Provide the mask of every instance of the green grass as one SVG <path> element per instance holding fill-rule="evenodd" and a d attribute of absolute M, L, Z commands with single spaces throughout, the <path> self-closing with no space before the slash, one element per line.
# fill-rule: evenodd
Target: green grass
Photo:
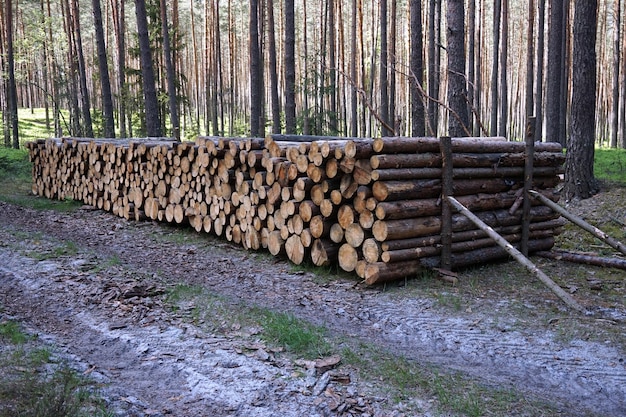
<path fill-rule="evenodd" d="M 32 195 L 32 179 L 31 175 L 32 167 L 28 157 L 28 152 L 24 149 L 16 150 L 0 146 L 0 201 L 40 210 L 70 211 L 82 206 L 80 202 L 69 200 L 64 200 L 60 201 L 43 198 Z"/>
<path fill-rule="evenodd" d="M 548 404 L 529 398 L 518 392 L 492 386 L 487 386 L 468 377 L 442 371 L 430 364 L 418 362 L 390 352 L 372 344 L 331 335 L 327 329 L 298 318 L 292 314 L 258 307 L 251 308 L 215 295 L 200 285 L 180 285 L 170 288 L 166 297 L 166 304 L 172 309 L 205 329 L 228 335 L 250 335 L 255 338 L 259 337 L 270 347 L 282 348 L 283 354 L 298 359 L 302 358 L 312 360 L 336 354 L 341 356 L 343 365 L 357 372 L 360 380 L 376 382 L 384 391 L 380 394 L 387 396 L 397 403 L 409 404 L 414 397 L 434 399 L 433 405 L 441 415 L 467 416 L 471 417 L 489 415 L 560 416 L 559 411 Z"/>
<path fill-rule="evenodd" d="M 72 256 L 77 254 L 79 250 L 77 244 L 71 241 L 66 241 L 61 244 L 56 246 L 52 249 L 47 251 L 42 251 L 40 250 L 27 252 L 26 255 L 36 260 L 41 261 L 50 259 L 54 259 L 66 256 Z"/>
<path fill-rule="evenodd" d="M 595 150 L 594 167 L 594 175 L 597 179 L 615 183 L 626 184 L 626 149 L 614 149 L 600 148 Z"/>
<path fill-rule="evenodd" d="M 326 340 L 324 328 L 313 325 L 305 321 L 301 320 L 290 314 L 274 312 L 269 310 L 259 310 L 259 314 L 264 331 L 263 335 L 266 340 L 272 343 L 285 348 L 289 352 L 300 357 L 308 359 L 314 359 L 326 356 L 332 354 L 332 345 Z"/>
<path fill-rule="evenodd" d="M 7 321 L 0 324 L 0 339 L 7 340 L 13 344 L 16 345 L 24 344 L 28 339 L 28 336 L 21 330 L 20 325 L 13 321 Z"/>
<path fill-rule="evenodd" d="M 20 139 L 20 144 L 23 146 L 26 142 L 35 140 L 48 138 L 54 136 L 54 124 L 52 111 L 50 111 L 50 129 L 46 128 L 45 117 L 45 109 L 43 108 L 29 109 L 23 108 L 18 110 L 19 129 Z"/>
<path fill-rule="evenodd" d="M 85 417 L 90 416 L 97 417 L 114 415 L 107 410 L 92 382 L 82 377 L 65 363 L 58 361 L 47 347 L 42 345 L 36 337 L 26 334 L 18 323 L 11 321 L 0 323 L 0 394 L 0 417 Z"/>

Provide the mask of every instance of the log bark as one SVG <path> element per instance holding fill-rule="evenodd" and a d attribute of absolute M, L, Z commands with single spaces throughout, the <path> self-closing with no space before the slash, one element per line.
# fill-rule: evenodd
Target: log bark
<path fill-rule="evenodd" d="M 391 264 L 379 262 L 366 265 L 364 277 L 366 285 L 374 285 L 415 275 L 424 269 L 419 262 L 413 261 L 406 262 L 396 263 Z"/>
<path fill-rule="evenodd" d="M 613 268 L 626 270 L 626 259 L 601 257 L 594 255 L 575 253 L 574 252 L 560 251 L 552 250 L 554 251 L 540 251 L 535 253 L 535 255 L 540 257 L 557 260 L 561 261 L 561 260 L 574 263 L 579 263 L 607 268 Z"/>

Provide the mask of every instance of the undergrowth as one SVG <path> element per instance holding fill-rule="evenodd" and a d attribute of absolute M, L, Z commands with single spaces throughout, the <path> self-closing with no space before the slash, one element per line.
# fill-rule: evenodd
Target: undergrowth
<path fill-rule="evenodd" d="M 11 321 L 0 322 L 0 395 L 0 417 L 85 417 L 89 416 L 98 417 L 112 416 L 97 392 L 95 385 L 72 369 L 65 363 L 57 359 L 47 347 L 43 347 L 37 338 L 24 332 L 18 323 Z"/>

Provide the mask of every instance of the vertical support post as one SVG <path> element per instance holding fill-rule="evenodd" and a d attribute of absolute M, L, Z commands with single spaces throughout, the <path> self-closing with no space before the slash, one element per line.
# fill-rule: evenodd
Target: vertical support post
<path fill-rule="evenodd" d="M 520 247 L 521 252 L 524 256 L 528 256 L 528 246 L 530 231 L 531 218 L 530 214 L 531 208 L 531 200 L 529 192 L 532 188 L 534 165 L 534 147 L 535 135 L 536 117 L 529 117 L 527 123 L 525 141 L 526 144 L 525 155 L 524 188 L 523 201 L 522 228 L 522 239 Z"/>
<path fill-rule="evenodd" d="M 447 270 L 451 270 L 452 264 L 452 207 L 447 198 L 453 196 L 453 168 L 452 145 L 451 137 L 447 136 L 440 139 L 440 149 L 442 157 L 442 217 L 441 240 L 442 244 L 441 263 L 441 268 Z"/>

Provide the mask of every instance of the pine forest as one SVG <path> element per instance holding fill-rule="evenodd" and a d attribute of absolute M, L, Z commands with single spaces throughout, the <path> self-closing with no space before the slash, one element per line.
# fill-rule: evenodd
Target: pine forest
<path fill-rule="evenodd" d="M 577 94 L 594 132 L 595 145 L 626 148 L 626 36 L 623 0 L 576 1 L 542 0 L 252 0 L 248 2 L 229 0 L 135 0 L 59 0 L 3 0 L 1 34 L 3 85 L 1 97 L 5 145 L 18 145 L 17 108 L 44 108 L 52 136 L 115 137 L 168 136 L 184 139 L 201 135 L 262 137 L 270 133 L 360 137 L 401 136 L 502 136 L 512 140 L 522 140 L 530 116 L 535 116 L 538 140 L 559 142 L 567 148 L 567 138 L 577 131 Z M 581 42 L 577 65 L 577 33 Z"/>

